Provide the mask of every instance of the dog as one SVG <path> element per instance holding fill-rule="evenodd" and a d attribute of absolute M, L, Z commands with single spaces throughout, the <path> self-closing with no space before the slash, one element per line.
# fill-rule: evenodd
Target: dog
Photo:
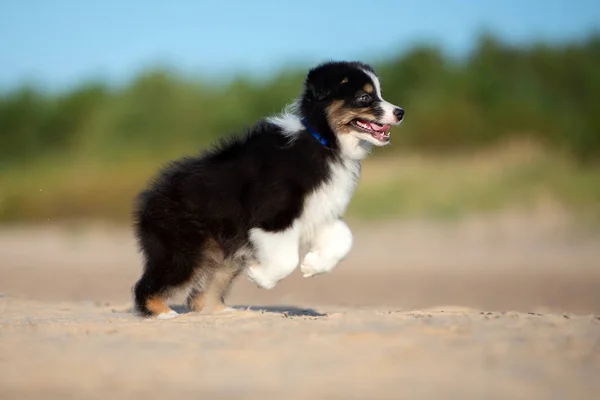
<path fill-rule="evenodd" d="M 144 262 L 143 274 L 133 288 L 135 311 L 142 316 L 164 319 L 178 316 L 165 302 L 178 290 L 189 289 L 187 304 L 191 310 L 217 312 L 230 309 L 225 304 L 225 298 L 235 278 L 245 270 L 248 279 L 263 289 L 272 289 L 299 265 L 304 278 L 330 272 L 348 255 L 353 243 L 353 235 L 342 218 L 360 177 L 361 162 L 374 146 L 384 146 L 390 144 L 390 128 L 403 120 L 405 110 L 382 99 L 380 80 L 371 66 L 359 61 L 327 61 L 309 70 L 299 97 L 279 114 L 260 120 L 242 135 L 223 139 L 204 152 L 168 163 L 136 198 L 133 227 Z"/>

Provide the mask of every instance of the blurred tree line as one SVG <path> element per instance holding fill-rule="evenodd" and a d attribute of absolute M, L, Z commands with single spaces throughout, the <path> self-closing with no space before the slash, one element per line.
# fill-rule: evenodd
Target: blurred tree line
<path fill-rule="evenodd" d="M 538 44 L 527 47 L 511 47 L 486 34 L 467 58 L 458 61 L 446 56 L 438 48 L 422 46 L 374 66 L 381 77 L 385 98 L 405 108 L 407 119 L 394 138 L 394 147 L 421 151 L 444 152 L 488 146 L 513 136 L 531 137 L 542 143 L 570 153 L 583 162 L 598 160 L 600 153 L 600 35 L 594 35 L 583 41 L 561 45 Z M 263 81 L 239 77 L 223 85 L 216 85 L 159 70 L 145 72 L 123 88 L 112 89 L 102 83 L 90 82 L 64 93 L 49 94 L 28 86 L 0 95 L 0 164 L 26 163 L 45 156 L 66 155 L 112 160 L 133 155 L 159 155 L 171 149 L 197 149 L 207 145 L 216 138 L 242 129 L 263 116 L 281 111 L 284 106 L 297 96 L 306 70 L 299 68 L 282 72 Z"/>

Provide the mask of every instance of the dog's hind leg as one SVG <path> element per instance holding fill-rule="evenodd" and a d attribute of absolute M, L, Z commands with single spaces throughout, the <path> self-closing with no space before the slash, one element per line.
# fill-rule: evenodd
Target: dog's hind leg
<path fill-rule="evenodd" d="M 135 310 L 143 316 L 164 319 L 179 315 L 167 305 L 166 301 L 176 290 L 181 289 L 192 283 L 200 254 L 200 248 L 196 245 L 201 237 L 188 238 L 183 235 L 160 236 L 153 232 L 144 232 L 141 237 L 141 241 L 145 262 L 143 275 L 134 287 L 134 296 Z"/>
<path fill-rule="evenodd" d="M 244 266 L 242 258 L 237 257 L 225 258 L 224 253 L 220 245 L 214 240 L 208 240 L 203 249 L 200 264 L 197 269 L 194 286 L 190 292 L 187 299 L 187 304 L 190 310 L 196 312 L 206 311 L 209 312 L 219 312 L 229 309 L 225 304 L 225 298 L 228 293 L 233 282 L 242 270 Z"/>
<path fill-rule="evenodd" d="M 195 278 L 195 283 L 187 298 L 187 304 L 190 310 L 196 312 L 204 311 L 217 312 L 227 309 L 225 305 L 224 300 L 234 280 L 242 270 L 243 266 L 240 259 L 225 258 L 224 253 L 220 245 L 214 240 L 209 240 L 205 244 Z"/>
<path fill-rule="evenodd" d="M 191 291 L 187 299 L 187 304 L 191 311 L 198 312 L 204 311 L 207 312 L 218 312 L 230 310 L 225 303 L 225 299 L 235 279 L 243 269 L 244 266 L 232 260 L 226 260 L 220 266 L 209 271 L 205 271 L 201 280 Z"/>
<path fill-rule="evenodd" d="M 179 315 L 167 305 L 166 301 L 173 292 L 191 282 L 193 274 L 194 263 L 169 258 L 171 259 L 158 263 L 151 261 L 146 264 L 146 268 L 140 280 L 135 284 L 134 291 L 135 310 L 144 317 L 155 317 L 159 319 L 167 319 Z"/>

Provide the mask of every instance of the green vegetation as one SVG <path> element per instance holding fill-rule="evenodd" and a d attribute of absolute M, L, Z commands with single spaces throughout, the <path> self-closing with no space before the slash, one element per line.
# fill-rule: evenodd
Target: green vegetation
<path fill-rule="evenodd" d="M 514 142 L 495 146 L 490 150 L 481 150 L 471 154 L 466 153 L 444 157 L 423 156 L 411 154 L 380 157 L 365 164 L 362 181 L 349 210 L 350 215 L 363 218 L 384 218 L 390 216 L 421 216 L 448 219 L 455 218 L 469 212 L 486 212 L 508 207 L 533 210 L 538 207 L 573 210 L 578 216 L 599 221 L 600 213 L 600 168 L 585 167 L 563 155 L 555 153 L 531 143 Z"/>
<path fill-rule="evenodd" d="M 375 152 L 373 160 L 366 163 L 366 177 L 349 211 L 361 217 L 392 215 L 421 213 L 445 216 L 473 209 L 487 209 L 549 196 L 576 209 L 599 209 L 600 201 L 600 36 L 592 36 L 583 42 L 560 45 L 537 44 L 526 48 L 510 47 L 486 35 L 466 60 L 454 61 L 434 47 L 417 47 L 397 57 L 374 64 L 382 80 L 385 98 L 406 108 L 407 121 L 393 132 L 393 145 Z M 65 93 L 53 94 L 26 87 L 0 95 L 0 220 L 43 221 L 50 218 L 99 217 L 121 220 L 128 217 L 132 198 L 163 161 L 204 148 L 217 138 L 244 128 L 263 116 L 278 112 L 298 94 L 307 65 L 261 81 L 240 77 L 219 86 L 162 70 L 148 71 L 124 87 L 115 89 L 93 81 Z M 513 141 L 535 143 L 540 149 L 535 157 L 515 162 L 512 149 L 500 158 L 489 154 L 489 149 Z M 373 168 L 394 171 L 388 179 L 379 179 L 368 172 Z M 408 168 L 404 161 L 419 154 L 422 161 Z M 471 164 L 473 153 L 485 160 Z M 496 157 L 504 163 L 484 161 Z M 478 169 L 489 170 L 487 175 L 479 173 Z"/>

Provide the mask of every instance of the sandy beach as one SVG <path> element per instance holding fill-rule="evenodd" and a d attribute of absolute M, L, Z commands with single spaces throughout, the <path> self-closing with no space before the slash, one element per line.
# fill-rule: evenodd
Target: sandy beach
<path fill-rule="evenodd" d="M 298 271 L 269 292 L 255 287 L 242 276 L 238 279 L 228 301 L 236 310 L 216 315 L 189 314 L 178 297 L 172 303 L 183 314 L 172 320 L 143 320 L 130 313 L 130 288 L 140 274 L 140 259 L 128 229 L 91 224 L 66 227 L 54 224 L 0 228 L 0 399 L 116 399 L 180 397 L 227 398 L 275 398 L 506 399 L 596 399 L 600 382 L 600 233 L 574 228 L 570 220 L 559 213 L 509 212 L 492 217 L 475 216 L 459 222 L 395 221 L 368 224 L 351 222 L 356 244 L 349 257 L 332 274 L 304 279 Z"/>

